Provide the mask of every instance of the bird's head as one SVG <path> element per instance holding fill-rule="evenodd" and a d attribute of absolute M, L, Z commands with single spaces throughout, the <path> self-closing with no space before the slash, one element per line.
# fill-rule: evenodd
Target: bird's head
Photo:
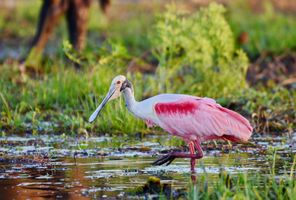
<path fill-rule="evenodd" d="M 117 75 L 112 81 L 107 94 L 100 105 L 97 108 L 94 113 L 90 116 L 89 121 L 89 122 L 93 122 L 96 118 L 107 102 L 117 98 L 121 95 L 121 93 L 127 90 L 131 90 L 129 91 L 133 92 L 132 86 L 130 82 L 126 79 L 126 77 L 122 75 Z"/>

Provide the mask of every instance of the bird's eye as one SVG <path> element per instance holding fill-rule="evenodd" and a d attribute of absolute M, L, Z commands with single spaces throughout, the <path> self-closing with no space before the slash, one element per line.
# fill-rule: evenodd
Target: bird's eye
<path fill-rule="evenodd" d="M 122 81 L 117 81 L 117 84 L 120 84 L 121 82 Z"/>

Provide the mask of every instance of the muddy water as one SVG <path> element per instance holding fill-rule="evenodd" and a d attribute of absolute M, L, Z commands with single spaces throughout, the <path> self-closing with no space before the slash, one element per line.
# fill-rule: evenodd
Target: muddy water
<path fill-rule="evenodd" d="M 187 198 L 186 193 L 192 178 L 189 165 L 189 160 L 183 159 L 178 159 L 168 166 L 152 166 L 151 163 L 160 155 L 172 150 L 182 149 L 173 144 L 177 140 L 166 135 L 147 137 L 140 140 L 132 141 L 128 138 L 95 137 L 85 138 L 77 138 L 62 136 L 50 136 L 0 137 L 0 193 L 1 199 L 29 199 L 38 197 L 61 199 L 127 198 L 152 197 L 156 194 L 136 194 L 130 192 L 136 188 L 144 186 L 151 177 L 159 177 L 161 184 L 169 184 L 171 193 Z M 272 147 L 278 147 L 277 154 L 281 156 L 276 163 L 276 172 L 279 176 L 284 173 L 286 164 L 291 162 L 291 155 L 296 153 L 296 133 L 294 137 L 276 137 L 254 138 L 252 143 L 256 145 L 235 145 L 231 146 L 226 143 L 215 144 L 211 142 L 203 145 L 205 157 L 197 163 L 195 175 L 196 179 L 201 174 L 207 173 L 209 181 L 215 181 L 222 170 L 234 175 L 243 172 L 269 174 L 273 156 L 269 152 Z"/>

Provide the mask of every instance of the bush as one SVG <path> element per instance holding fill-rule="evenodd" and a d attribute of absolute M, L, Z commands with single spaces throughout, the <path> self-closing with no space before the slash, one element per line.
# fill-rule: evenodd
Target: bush
<path fill-rule="evenodd" d="M 242 50 L 235 50 L 233 33 L 224 17 L 225 10 L 223 6 L 213 3 L 209 7 L 200 9 L 198 12 L 189 15 L 185 13 L 181 13 L 174 5 L 169 6 L 166 12 L 157 21 L 155 33 L 152 38 L 154 45 L 156 48 L 154 53 L 159 61 L 159 65 L 157 73 L 158 77 L 158 87 L 159 92 L 168 92 L 189 93 L 202 96 L 206 95 L 214 97 L 230 94 L 246 86 L 245 75 L 248 62 L 246 55 Z"/>

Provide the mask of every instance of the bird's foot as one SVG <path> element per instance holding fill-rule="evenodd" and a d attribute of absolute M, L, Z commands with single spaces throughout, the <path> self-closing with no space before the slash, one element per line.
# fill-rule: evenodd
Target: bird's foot
<path fill-rule="evenodd" d="M 199 159 L 203 157 L 203 155 L 201 154 L 189 154 L 182 152 L 172 152 L 158 159 L 154 162 L 153 161 L 152 165 L 161 165 L 165 164 L 167 165 L 171 164 L 172 161 L 176 158 L 190 158 L 191 160 L 191 165 L 194 170 L 195 160 L 195 159 Z"/>
<path fill-rule="evenodd" d="M 159 158 L 151 164 L 154 165 L 161 165 L 166 164 L 166 166 L 170 164 L 171 164 L 171 163 L 176 157 L 174 154 L 174 152 L 172 152 L 168 154 Z"/>

